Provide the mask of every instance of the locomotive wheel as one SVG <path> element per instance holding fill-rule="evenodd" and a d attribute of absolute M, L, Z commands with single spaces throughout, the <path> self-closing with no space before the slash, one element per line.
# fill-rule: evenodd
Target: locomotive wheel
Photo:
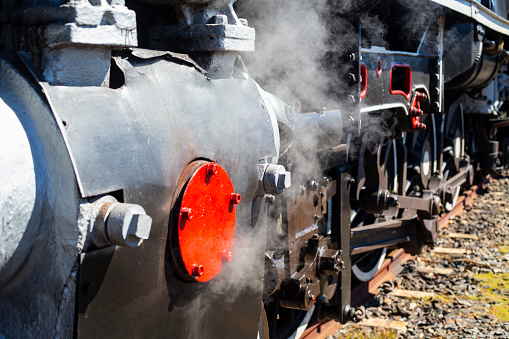
<path fill-rule="evenodd" d="M 449 124 L 446 124 L 444 134 L 444 147 L 442 152 L 443 156 L 443 160 L 441 174 L 444 182 L 446 181 L 458 173 L 460 168 L 460 162 L 463 155 L 463 134 L 462 130 L 463 124 L 463 117 L 459 108 L 454 112 Z M 444 203 L 444 207 L 446 211 L 451 211 L 458 199 L 461 189 L 460 187 L 457 187 L 452 195 L 448 196 Z"/>
<path fill-rule="evenodd" d="M 435 156 L 434 148 L 436 144 L 435 140 L 434 125 L 434 119 L 433 115 L 429 115 L 425 118 L 427 128 L 418 133 L 412 150 L 416 150 L 418 165 L 415 169 L 418 169 L 420 182 L 420 186 L 424 189 L 428 188 L 429 181 L 433 173 L 433 164 L 435 160 Z"/>
<path fill-rule="evenodd" d="M 396 140 L 392 140 L 392 142 L 387 145 L 383 148 L 384 159 L 383 168 L 384 177 L 382 187 L 388 190 L 394 194 L 399 194 L 400 190 L 398 182 L 400 173 L 398 173 L 398 157 L 397 153 Z M 391 207 L 383 212 L 383 218 L 387 220 L 390 219 L 396 219 L 399 212 L 399 208 L 395 207 Z"/>
<path fill-rule="evenodd" d="M 384 248 L 360 254 L 352 257 L 352 276 L 356 281 L 365 282 L 371 280 L 375 275 L 381 266 L 386 256 L 387 250 Z M 365 213 L 363 210 L 359 209 L 352 212 L 352 228 L 359 227 L 366 225 L 370 225 L 377 222 L 377 219 L 374 215 Z"/>
<path fill-rule="evenodd" d="M 292 335 L 298 328 L 306 316 L 308 311 L 285 308 L 281 307 L 279 303 L 279 299 L 276 295 L 273 300 L 265 304 L 266 309 L 265 309 L 269 327 L 269 335 L 271 339 L 285 339 Z"/>
<path fill-rule="evenodd" d="M 429 182 L 434 170 L 434 164 L 436 160 L 436 145 L 435 120 L 433 115 L 429 114 L 427 115 L 423 115 L 426 124 L 427 128 L 417 133 L 407 134 L 405 135 L 408 151 L 408 161 L 407 184 L 405 190 L 407 196 L 420 196 L 422 191 L 428 188 Z"/>
<path fill-rule="evenodd" d="M 380 158 L 379 171 L 383 172 L 383 177 L 380 183 L 380 189 L 388 190 L 394 193 L 399 193 L 398 176 L 398 160 L 396 146 L 396 141 L 394 140 L 379 148 Z M 355 280 L 363 282 L 371 280 L 375 275 L 385 260 L 387 249 L 384 248 L 361 254 L 352 258 L 352 275 Z M 397 218 L 400 209 L 391 207 L 383 212 L 381 215 L 366 214 L 363 210 L 357 209 L 352 211 L 351 224 L 353 228 L 372 224 L 384 220 Z"/>

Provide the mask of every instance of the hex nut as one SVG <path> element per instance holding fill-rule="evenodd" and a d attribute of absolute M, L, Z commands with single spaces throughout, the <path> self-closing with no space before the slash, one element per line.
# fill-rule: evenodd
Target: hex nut
<path fill-rule="evenodd" d="M 337 275 L 341 271 L 342 267 L 342 254 L 340 250 L 326 249 L 322 249 L 319 253 L 319 257 L 317 269 L 319 274 L 326 275 Z"/>
<path fill-rule="evenodd" d="M 227 16 L 222 14 L 218 14 L 218 15 L 213 16 L 211 20 L 212 22 L 212 24 L 227 25 L 228 23 L 228 18 Z"/>
<path fill-rule="evenodd" d="M 192 267 L 192 273 L 191 275 L 195 277 L 199 277 L 203 275 L 204 273 L 204 266 L 199 264 L 194 264 Z"/>
<path fill-rule="evenodd" d="M 270 194 L 268 194 L 264 197 L 266 197 L 266 200 L 268 203 L 272 203 L 271 204 L 275 202 L 275 196 Z"/>
<path fill-rule="evenodd" d="M 206 170 L 207 176 L 213 176 L 217 174 L 218 172 L 218 165 L 215 163 L 211 163 L 213 162 L 206 164 Z"/>
<path fill-rule="evenodd" d="M 234 205 L 240 204 L 241 200 L 241 195 L 237 193 L 231 193 L 230 198 L 230 203 Z"/>
<path fill-rule="evenodd" d="M 183 207 L 182 207 L 180 211 L 181 217 L 181 218 L 190 220 L 191 219 L 193 218 L 193 210 L 191 208 Z"/>
<path fill-rule="evenodd" d="M 114 206 L 106 220 L 106 229 L 108 237 L 112 244 L 122 246 L 133 247 L 137 247 L 145 240 L 149 238 L 152 222 L 152 218 L 146 214 L 145 210 L 141 206 L 134 204 L 119 203 Z"/>
<path fill-rule="evenodd" d="M 232 261 L 232 253 L 228 250 L 225 250 L 221 251 L 221 261 L 227 263 L 233 262 Z"/>
<path fill-rule="evenodd" d="M 286 172 L 281 173 L 278 179 L 277 184 L 278 189 L 284 190 L 285 189 L 290 187 L 291 185 L 291 174 L 292 173 L 284 171 Z"/>
<path fill-rule="evenodd" d="M 265 169 L 262 180 L 263 182 L 264 189 L 267 194 L 280 194 L 287 188 L 291 187 L 291 173 L 286 171 L 285 167 L 280 165 L 276 165 L 270 164 Z"/>

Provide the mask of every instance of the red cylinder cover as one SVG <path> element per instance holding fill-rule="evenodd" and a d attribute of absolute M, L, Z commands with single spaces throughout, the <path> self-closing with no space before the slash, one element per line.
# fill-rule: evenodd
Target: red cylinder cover
<path fill-rule="evenodd" d="M 185 189 L 182 199 L 178 225 L 178 238 L 182 260 L 187 271 L 195 280 L 203 282 L 210 280 L 218 274 L 222 268 L 223 263 L 229 263 L 232 259 L 231 249 L 233 241 L 235 228 L 235 205 L 240 203 L 240 194 L 234 193 L 233 186 L 227 173 L 222 167 L 214 163 L 208 163 L 199 167 L 189 181 Z"/>

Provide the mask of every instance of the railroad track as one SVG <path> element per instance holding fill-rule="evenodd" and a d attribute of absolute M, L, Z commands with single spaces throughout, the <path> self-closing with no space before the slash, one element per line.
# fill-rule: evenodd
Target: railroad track
<path fill-rule="evenodd" d="M 391 252 L 387 257 L 379 270 L 372 280 L 361 283 L 352 289 L 352 304 L 355 306 L 361 305 L 370 300 L 378 293 L 378 288 L 384 283 L 392 280 L 403 271 L 405 263 L 410 260 L 415 259 L 415 256 L 405 253 L 403 249 L 398 249 Z M 462 213 L 467 206 L 471 205 L 477 196 L 485 191 L 487 183 L 491 180 L 491 176 L 484 177 L 481 183 L 473 186 L 459 197 L 457 202 L 451 211 L 441 215 L 439 219 L 439 230 L 443 229 L 447 227 L 450 219 Z M 300 337 L 302 339 L 311 339 L 324 338 L 337 332 L 343 326 L 338 322 L 330 320 L 316 323 L 308 327 Z"/>

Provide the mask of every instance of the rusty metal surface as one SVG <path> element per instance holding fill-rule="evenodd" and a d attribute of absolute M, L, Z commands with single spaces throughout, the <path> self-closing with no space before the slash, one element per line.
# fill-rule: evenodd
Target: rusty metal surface
<path fill-rule="evenodd" d="M 332 320 L 328 320 L 320 323 L 315 324 L 310 327 L 304 331 L 300 338 L 301 339 L 325 338 L 330 335 L 332 335 L 339 330 L 343 326 L 340 323 Z"/>

